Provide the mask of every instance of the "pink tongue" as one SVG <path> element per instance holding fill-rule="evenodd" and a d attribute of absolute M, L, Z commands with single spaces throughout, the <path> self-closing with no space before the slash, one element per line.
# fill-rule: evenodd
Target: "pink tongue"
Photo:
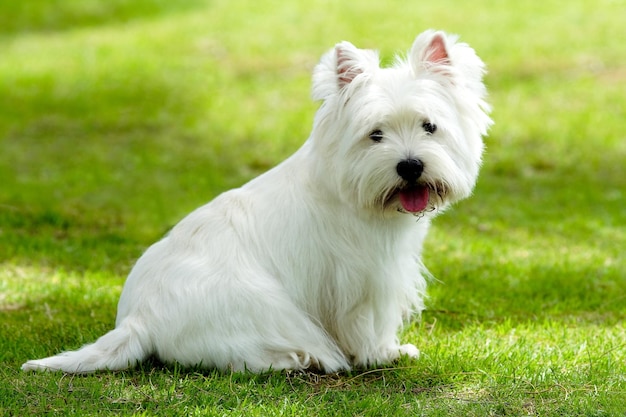
<path fill-rule="evenodd" d="M 413 188 L 402 190 L 399 195 L 401 204 L 404 209 L 408 212 L 414 213 L 422 211 L 427 207 L 429 199 L 429 189 L 426 187 L 419 187 L 417 188 Z"/>

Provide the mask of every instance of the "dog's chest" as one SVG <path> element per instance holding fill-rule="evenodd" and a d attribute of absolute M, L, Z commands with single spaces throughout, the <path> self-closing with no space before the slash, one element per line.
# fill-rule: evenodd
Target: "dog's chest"
<path fill-rule="evenodd" d="M 276 271 L 287 291 L 293 296 L 295 301 L 311 314 L 329 319 L 341 315 L 362 305 L 380 302 L 389 297 L 394 297 L 406 287 L 406 281 L 419 272 L 417 260 L 421 246 L 420 233 L 414 233 L 411 240 L 411 230 L 395 230 L 380 228 L 367 228 L 361 224 L 351 224 L 345 223 L 341 225 L 318 225 L 315 229 L 301 234 L 302 238 L 297 245 L 291 245 L 280 257 L 283 261 L 282 265 L 275 265 Z"/>

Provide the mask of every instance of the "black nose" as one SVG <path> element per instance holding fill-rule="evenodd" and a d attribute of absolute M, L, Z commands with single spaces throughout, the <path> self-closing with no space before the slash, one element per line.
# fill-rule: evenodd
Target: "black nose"
<path fill-rule="evenodd" d="M 398 175 L 403 179 L 409 182 L 415 182 L 421 175 L 424 169 L 424 165 L 420 160 L 412 159 L 408 159 L 399 162 L 396 168 Z"/>

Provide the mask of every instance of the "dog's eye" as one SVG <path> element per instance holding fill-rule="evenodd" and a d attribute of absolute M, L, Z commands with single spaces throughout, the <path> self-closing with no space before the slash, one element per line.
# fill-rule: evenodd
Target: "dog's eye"
<path fill-rule="evenodd" d="M 369 134 L 369 138 L 375 142 L 380 142 L 383 138 L 383 132 L 380 130 L 374 130 Z"/>
<path fill-rule="evenodd" d="M 437 128 L 436 124 L 428 122 L 424 122 L 422 126 L 425 131 L 430 134 L 434 134 L 436 132 Z"/>

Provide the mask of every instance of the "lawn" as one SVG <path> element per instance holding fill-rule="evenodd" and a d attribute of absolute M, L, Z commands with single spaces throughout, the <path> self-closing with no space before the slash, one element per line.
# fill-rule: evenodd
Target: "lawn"
<path fill-rule="evenodd" d="M 624 0 L 516 2 L 478 1 L 403 2 L 399 0 L 353 2 L 252 0 L 110 0 L 33 0 L 0 2 L 0 415 L 125 415 L 488 416 L 623 416 L 626 411 L 626 148 L 626 51 L 624 44 Z M 242 184 L 292 154 L 308 136 L 317 104 L 309 98 L 311 71 L 322 53 L 344 38 L 363 48 L 377 48 L 387 63 L 396 51 L 406 51 L 417 33 L 431 27 L 457 33 L 476 50 L 489 67 L 487 79 L 495 124 L 488 138 L 483 170 L 474 196 L 437 219 L 426 242 L 425 263 L 436 278 L 430 286 L 427 312 L 406 327 L 402 339 L 420 347 L 423 356 L 417 361 L 403 360 L 391 367 L 333 375 L 302 373 L 232 374 L 164 366 L 154 360 L 130 371 L 83 376 L 21 373 L 24 360 L 46 356 L 90 342 L 114 326 L 116 304 L 126 275 L 135 259 L 188 212 L 225 190 Z"/>

